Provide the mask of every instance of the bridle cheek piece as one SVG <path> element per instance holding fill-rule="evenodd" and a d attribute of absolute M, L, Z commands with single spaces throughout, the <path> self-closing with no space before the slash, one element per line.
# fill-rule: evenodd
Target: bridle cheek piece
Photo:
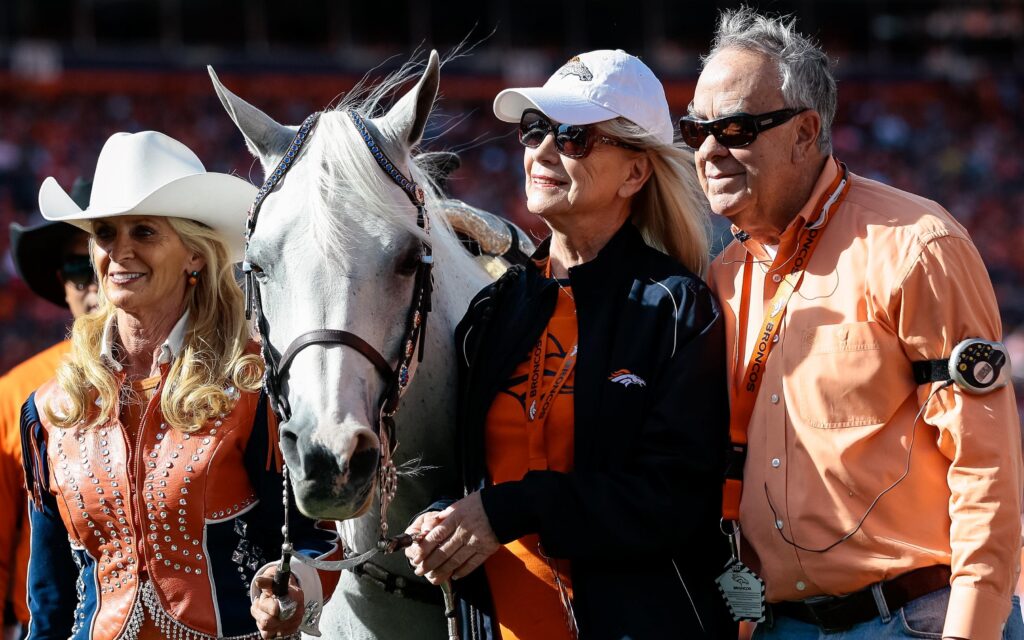
<path fill-rule="evenodd" d="M 381 509 L 379 546 L 383 552 L 396 545 L 396 541 L 388 538 L 387 509 L 397 490 L 397 471 L 391 457 L 397 444 L 394 419 L 400 400 L 410 381 L 412 360 L 418 349 L 418 362 L 423 360 L 426 323 L 431 307 L 433 257 L 430 244 L 421 241 L 421 258 L 416 270 L 413 294 L 397 366 L 393 368 L 381 353 L 358 335 L 339 329 L 314 329 L 296 337 L 278 360 L 269 342 L 267 321 L 263 313 L 260 291 L 248 259 L 248 246 L 255 229 L 263 200 L 283 179 L 312 135 L 321 113 L 316 111 L 303 122 L 283 158 L 261 187 L 248 215 L 246 234 L 246 259 L 242 266 L 245 278 L 246 316 L 250 320 L 254 312 L 261 341 L 265 367 L 264 385 L 273 410 L 282 421 L 290 420 L 291 410 L 282 388 L 282 381 L 297 353 L 312 345 L 342 345 L 350 347 L 365 357 L 384 378 L 386 385 L 378 404 L 378 415 L 373 428 L 380 441 L 379 484 Z M 369 131 L 361 116 L 352 109 L 347 113 L 379 166 L 403 190 L 417 210 L 417 225 L 428 235 L 429 227 L 423 190 L 391 161 Z"/>

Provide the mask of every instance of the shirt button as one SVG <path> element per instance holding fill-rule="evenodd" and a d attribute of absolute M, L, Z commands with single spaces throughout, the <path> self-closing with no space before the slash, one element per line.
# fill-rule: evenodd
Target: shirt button
<path fill-rule="evenodd" d="M 782 520 L 778 518 L 775 522 L 776 528 L 780 530 L 783 528 L 784 524 Z"/>
<path fill-rule="evenodd" d="M 776 283 L 780 282 L 782 278 L 779 274 L 773 274 L 772 277 L 772 281 Z"/>
<path fill-rule="evenodd" d="M 771 403 L 776 404 L 779 402 L 779 398 L 778 394 L 771 394 L 770 399 Z"/>
<path fill-rule="evenodd" d="M 771 461 L 771 466 L 775 468 L 777 468 L 781 466 L 781 462 L 779 458 L 773 458 Z"/>
<path fill-rule="evenodd" d="M 796 589 L 799 591 L 804 591 L 806 588 L 806 584 L 802 581 L 797 581 L 795 585 Z"/>

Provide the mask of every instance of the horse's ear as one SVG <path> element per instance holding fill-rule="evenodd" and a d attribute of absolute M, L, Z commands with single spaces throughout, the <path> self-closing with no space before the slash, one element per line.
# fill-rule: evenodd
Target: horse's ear
<path fill-rule="evenodd" d="M 439 87 L 440 63 L 437 51 L 432 49 L 423 74 L 415 87 L 398 101 L 382 120 L 396 135 L 399 140 L 411 148 L 420 142 Z"/>
<path fill-rule="evenodd" d="M 253 106 L 230 91 L 221 83 L 212 66 L 207 67 L 216 93 L 227 113 L 243 135 L 249 151 L 259 158 L 265 170 L 276 163 L 276 159 L 285 153 L 294 136 L 294 131 L 278 123 L 259 109 Z"/>
<path fill-rule="evenodd" d="M 447 151 L 423 152 L 415 157 L 416 164 L 427 171 L 433 179 L 438 189 L 443 193 L 447 193 L 447 184 L 452 173 L 461 167 L 461 159 L 456 153 Z"/>

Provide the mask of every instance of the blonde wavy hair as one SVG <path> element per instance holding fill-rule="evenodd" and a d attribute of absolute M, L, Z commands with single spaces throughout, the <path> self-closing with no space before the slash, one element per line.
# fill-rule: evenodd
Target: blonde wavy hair
<path fill-rule="evenodd" d="M 239 391 L 253 392 L 260 388 L 264 365 L 258 355 L 245 352 L 252 333 L 245 317 L 243 294 L 235 278 L 225 245 L 211 228 L 191 220 L 169 216 L 167 221 L 188 249 L 203 256 L 207 262 L 196 285 L 188 288 L 186 295 L 188 322 L 181 352 L 171 365 L 161 395 L 160 404 L 164 422 L 185 433 L 197 430 L 208 420 L 231 410 L 238 396 L 227 388 L 232 386 Z M 70 358 L 57 370 L 57 383 L 68 399 L 59 407 L 43 406 L 43 412 L 54 425 L 64 428 L 76 425 L 97 426 L 115 417 L 125 392 L 130 390 L 119 385 L 114 373 L 101 359 L 100 351 L 104 328 L 117 309 L 99 288 L 99 309 L 76 319 L 72 329 Z"/>
<path fill-rule="evenodd" d="M 637 147 L 650 158 L 652 174 L 640 191 L 633 197 L 631 221 L 640 231 L 647 244 L 673 257 L 697 275 L 704 276 L 709 263 L 710 229 L 707 202 L 699 183 L 694 163 L 693 152 L 679 143 L 665 144 L 628 119 L 618 118 L 597 124 L 600 133 Z"/>

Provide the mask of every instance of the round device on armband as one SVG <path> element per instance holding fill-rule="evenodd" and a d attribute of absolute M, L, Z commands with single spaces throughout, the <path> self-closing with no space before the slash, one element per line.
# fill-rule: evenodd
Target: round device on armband
<path fill-rule="evenodd" d="M 970 338 L 961 342 L 954 347 L 949 359 L 921 361 L 912 363 L 915 379 L 918 384 L 951 381 L 966 392 L 974 394 L 984 394 L 1005 386 L 1010 381 L 1010 365 L 1008 352 L 1002 343 L 983 340 L 978 338 Z"/>

